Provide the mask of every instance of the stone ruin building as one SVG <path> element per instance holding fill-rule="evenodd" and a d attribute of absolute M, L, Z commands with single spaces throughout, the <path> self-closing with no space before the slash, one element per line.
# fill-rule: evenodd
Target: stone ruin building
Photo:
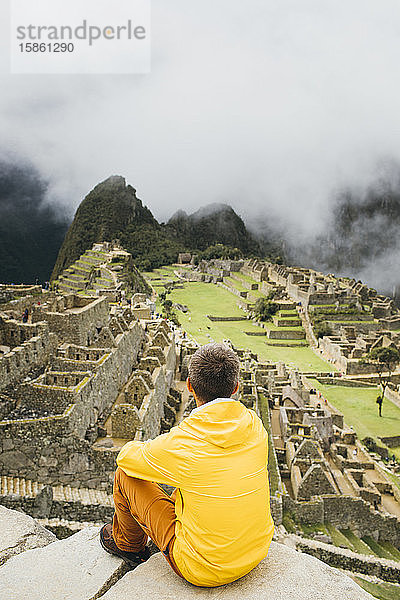
<path fill-rule="evenodd" d="M 392 549 L 395 554 L 400 550 L 400 495 L 397 487 L 387 476 L 378 454 L 369 450 L 358 440 L 354 430 L 346 425 L 342 414 L 326 402 L 312 386 L 307 377 L 281 363 L 263 363 L 246 351 L 242 356 L 241 388 L 250 394 L 250 404 L 263 420 L 269 434 L 269 470 L 272 514 L 276 526 L 283 522 L 285 514 L 312 531 L 317 526 L 334 527 L 360 539 L 369 539 Z M 363 553 L 343 549 L 332 543 L 332 539 L 324 533 L 314 533 L 311 540 L 300 529 L 296 535 L 284 533 L 282 541 L 344 570 L 376 576 L 376 581 L 399 582 L 400 564 L 391 554 L 391 560 L 376 557 L 365 543 Z"/>
<path fill-rule="evenodd" d="M 145 294 L 129 294 L 117 271 L 113 285 L 103 289 L 104 281 L 84 280 L 72 290 L 59 290 L 17 298 L 4 296 L 6 302 L 0 306 L 0 440 L 0 503 L 12 508 L 22 508 L 62 537 L 92 522 L 104 522 L 114 513 L 110 494 L 116 454 L 128 439 L 145 440 L 165 431 L 189 414 L 195 403 L 184 390 L 190 356 L 198 346 L 165 321 L 154 317 L 154 305 Z M 399 492 L 382 473 L 378 456 L 365 448 L 345 423 L 342 415 L 317 394 L 307 377 L 280 363 L 262 363 L 253 352 L 235 348 L 241 360 L 239 399 L 262 418 L 270 439 L 269 468 L 272 512 L 277 528 L 287 513 L 310 525 L 328 523 L 400 548 Z M 313 306 L 344 304 L 362 302 L 363 312 L 369 306 L 379 327 L 356 330 L 356 344 L 373 337 L 371 344 L 395 343 L 394 330 L 380 328 L 397 317 L 393 306 L 355 282 L 327 279 L 308 270 L 287 268 L 258 261 L 214 261 L 182 272 L 180 276 L 230 287 L 240 270 L 254 281 L 241 280 L 244 288 L 236 296 L 249 308 L 259 292 L 278 291 L 277 300 L 282 311 L 296 309 L 310 342 L 313 327 L 307 329 L 306 316 L 311 322 Z M 364 573 L 374 569 L 378 577 L 391 581 L 400 574 L 400 567 L 387 560 L 353 555 L 323 540 L 312 540 L 298 535 L 287 538 L 296 547 L 344 569 Z M 20 323 L 24 308 L 30 309 L 28 323 Z M 309 373 L 314 379 L 322 374 Z M 359 360 L 353 353 L 349 360 Z"/>
<path fill-rule="evenodd" d="M 400 496 L 398 488 L 388 474 L 388 466 L 380 459 L 388 457 L 388 448 L 399 446 L 400 436 L 380 438 L 385 447 L 358 440 L 355 431 L 346 425 L 342 414 L 327 402 L 310 381 L 311 377 L 323 383 L 339 383 L 350 387 L 377 384 L 377 376 L 372 365 L 362 362 L 368 352 L 375 347 L 400 346 L 400 313 L 389 298 L 378 295 L 376 291 L 354 280 L 325 275 L 310 269 L 282 266 L 255 259 L 243 261 L 215 260 L 201 262 L 197 267 L 179 272 L 182 278 L 223 286 L 238 297 L 238 305 L 251 315 L 253 306 L 262 293 L 266 297 L 271 291 L 280 310 L 273 322 L 276 330 L 251 332 L 247 335 L 264 335 L 273 337 L 282 345 L 290 338 L 291 348 L 296 337 L 290 327 L 296 326 L 299 343 L 306 342 L 339 370 L 331 374 L 312 372 L 302 374 L 282 363 L 262 363 L 249 351 L 240 351 L 241 361 L 240 399 L 261 416 L 270 435 L 269 469 L 271 496 L 271 508 L 276 526 L 283 522 L 286 514 L 297 523 L 297 534 L 285 534 L 284 539 L 298 548 L 343 569 L 376 576 L 378 580 L 398 582 L 400 578 L 399 556 L 400 542 Z M 332 527 L 358 540 L 363 549 L 363 554 L 338 547 L 326 533 Z M 392 548 L 385 558 L 372 557 L 372 550 L 363 539 Z M 327 322 L 331 333 L 317 339 L 314 330 L 321 321 Z M 400 382 L 400 374 L 394 373 L 394 388 L 385 393 L 395 395 L 394 402 L 400 403 L 397 387 Z M 324 531 L 305 538 L 303 527 L 311 529 L 326 526 Z M 209 320 L 220 320 L 217 316 L 208 315 Z"/>
<path fill-rule="evenodd" d="M 96 439 L 105 437 L 104 429 L 111 417 L 109 433 L 112 439 L 148 439 L 167 427 L 164 410 L 171 411 L 168 402 L 175 408 L 179 397 L 173 389 L 176 360 L 174 336 L 165 321 L 137 320 L 129 306 L 111 305 L 106 297 L 61 296 L 50 294 L 46 301 L 31 306 L 31 323 L 19 323 L 8 310 L 2 310 L 0 324 L 4 353 L 0 359 L 1 385 L 0 425 L 3 452 L 0 457 L 0 469 L 3 474 L 34 478 L 44 483 L 61 483 L 92 487 L 108 487 L 118 444 L 106 450 Z M 124 407 L 124 417 L 121 422 L 121 407 Z"/>
<path fill-rule="evenodd" d="M 378 294 L 375 290 L 356 280 L 317 272 L 311 269 L 286 266 L 268 263 L 254 259 L 245 262 L 241 270 L 258 283 L 259 290 L 266 294 L 272 290 L 277 296 L 279 304 L 283 298 L 292 303 L 287 308 L 296 307 L 305 332 L 304 337 L 311 346 L 318 348 L 324 358 L 333 364 L 344 375 L 354 376 L 373 374 L 376 367 L 364 360 L 369 352 L 376 347 L 393 347 L 400 348 L 400 310 L 395 307 L 392 299 Z M 317 339 L 313 329 L 321 322 L 326 324 L 330 332 Z M 395 379 L 395 387 L 392 391 L 397 394 L 400 381 Z M 280 326 L 290 325 L 279 319 Z M 400 394 L 396 400 L 400 401 Z"/>
<path fill-rule="evenodd" d="M 93 520 L 93 515 L 103 518 L 111 509 L 110 494 L 117 452 L 129 439 L 146 440 L 168 430 L 174 424 L 181 405 L 180 358 L 184 351 L 177 346 L 174 332 L 165 320 L 154 317 L 150 310 L 153 305 L 144 294 L 130 293 L 127 284 L 116 275 L 113 289 L 91 295 L 84 284 L 73 292 L 52 291 L 35 290 L 35 295 L 13 294 L 14 286 L 7 286 L 3 296 L 6 300 L 0 307 L 0 502 L 9 506 L 20 506 L 32 515 L 59 520 L 64 514 L 69 522 Z M 29 315 L 27 323 L 20 320 L 26 308 Z"/>

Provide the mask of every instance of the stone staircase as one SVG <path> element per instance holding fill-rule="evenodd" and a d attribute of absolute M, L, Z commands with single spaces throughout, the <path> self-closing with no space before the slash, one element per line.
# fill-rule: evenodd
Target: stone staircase
<path fill-rule="evenodd" d="M 105 506 L 113 506 L 113 501 L 112 496 L 101 490 L 85 488 L 77 488 L 66 485 L 51 486 L 53 494 L 53 500 L 61 502 L 79 502 L 85 505 L 90 505 L 99 504 Z M 0 504 L 2 497 L 7 496 L 14 495 L 27 498 L 33 498 L 37 496 L 45 486 L 45 484 L 17 477 L 0 476 Z"/>
<path fill-rule="evenodd" d="M 110 254 L 103 252 L 99 252 L 91 250 L 87 250 L 82 256 L 66 269 L 63 272 L 56 281 L 59 290 L 66 293 L 71 292 L 77 293 L 87 289 L 89 284 L 91 274 L 94 269 L 98 268 L 105 263 L 110 258 Z M 93 286 L 93 290 L 99 289 L 110 288 L 114 286 L 113 276 L 109 276 L 96 278 Z"/>

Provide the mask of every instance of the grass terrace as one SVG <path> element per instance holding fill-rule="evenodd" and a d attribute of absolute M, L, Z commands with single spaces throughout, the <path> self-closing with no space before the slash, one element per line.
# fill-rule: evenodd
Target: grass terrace
<path fill-rule="evenodd" d="M 235 272 L 235 276 L 237 276 L 244 281 L 245 281 L 252 284 L 257 283 L 257 284 L 261 283 L 257 281 L 250 276 L 241 272 L 242 271 L 237 271 L 239 272 Z"/>
<path fill-rule="evenodd" d="M 224 283 L 236 289 L 240 292 L 249 292 L 249 289 L 244 287 L 239 281 L 231 277 L 225 277 L 224 279 Z"/>
<path fill-rule="evenodd" d="M 378 436 L 394 436 L 399 434 L 400 428 L 400 408 L 389 400 L 385 398 L 382 407 L 382 418 L 378 414 L 378 408 L 376 402 L 376 398 L 380 390 L 378 387 L 360 388 L 321 384 L 317 379 L 310 379 L 312 385 L 322 393 L 333 406 L 343 413 L 346 424 L 353 426 L 359 438 L 372 437 L 382 446 L 382 442 L 378 439 Z M 390 449 L 389 452 L 395 454 L 400 460 L 400 447 Z"/>
<path fill-rule="evenodd" d="M 252 336 L 246 335 L 245 331 L 262 332 L 259 326 L 253 324 L 251 320 L 239 321 L 210 321 L 206 315 L 225 317 L 244 317 L 248 315 L 237 305 L 240 301 L 238 297 L 221 286 L 199 282 L 185 282 L 183 289 L 174 289 L 168 296 L 173 302 L 186 305 L 189 309 L 187 313 L 176 311 L 179 320 L 184 330 L 202 345 L 212 340 L 219 341 L 230 339 L 235 346 L 242 348 L 248 348 L 259 355 L 260 360 L 277 362 L 281 361 L 296 367 L 305 372 L 315 371 L 322 372 L 332 372 L 333 366 L 317 356 L 308 345 L 297 347 L 279 346 L 277 341 L 266 344 L 266 336 Z M 278 329 L 278 327 L 269 322 L 266 327 L 273 329 Z M 162 290 L 161 286 L 156 289 Z M 148 275 L 153 276 L 154 272 Z"/>
<path fill-rule="evenodd" d="M 362 578 L 362 577 L 355 576 L 351 578 L 353 578 L 364 590 L 368 592 L 373 596 L 381 600 L 398 600 L 400 596 L 400 586 L 388 583 L 378 583 L 380 584 L 373 583 Z"/>
<path fill-rule="evenodd" d="M 291 513 L 285 511 L 283 514 L 283 523 L 286 529 L 290 533 L 295 533 L 300 530 L 301 534 L 307 537 L 313 537 L 313 534 L 320 533 L 330 536 L 333 544 L 338 547 L 343 547 L 360 554 L 379 557 L 397 561 L 400 561 L 400 552 L 394 545 L 389 542 L 377 542 L 370 536 L 366 536 L 359 538 L 351 529 L 338 529 L 330 523 L 324 523 L 310 524 L 297 522 Z"/>

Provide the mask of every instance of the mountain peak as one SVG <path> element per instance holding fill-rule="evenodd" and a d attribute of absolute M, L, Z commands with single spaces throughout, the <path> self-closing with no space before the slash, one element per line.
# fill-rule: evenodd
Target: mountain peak
<path fill-rule="evenodd" d="M 145 207 L 137 197 L 135 188 L 126 184 L 125 178 L 119 175 L 112 175 L 95 186 L 87 195 L 80 204 L 60 250 L 52 276 L 54 280 L 58 275 L 96 242 L 118 239 L 130 228 L 137 228 L 145 224 L 154 228 L 160 227 L 151 212 Z"/>
<path fill-rule="evenodd" d="M 245 254 L 260 254 L 260 248 L 258 243 L 248 231 L 241 217 L 236 213 L 232 207 L 224 203 L 211 203 L 202 207 L 192 214 L 188 215 L 183 211 L 179 211 L 174 214 L 168 222 L 168 226 L 172 228 L 175 232 L 176 237 L 189 249 L 194 250 L 205 250 L 207 247 L 216 243 L 221 243 L 227 246 L 236 247 L 240 249 Z"/>
<path fill-rule="evenodd" d="M 95 186 L 94 190 L 101 188 L 126 189 L 126 181 L 124 177 L 119 175 L 111 175 L 106 179 Z"/>
<path fill-rule="evenodd" d="M 219 203 L 215 202 L 216 203 L 211 203 L 202 207 L 195 212 L 190 215 L 191 218 L 196 219 L 206 218 L 217 213 L 232 213 L 236 214 L 232 207 L 227 204 L 223 203 Z"/>

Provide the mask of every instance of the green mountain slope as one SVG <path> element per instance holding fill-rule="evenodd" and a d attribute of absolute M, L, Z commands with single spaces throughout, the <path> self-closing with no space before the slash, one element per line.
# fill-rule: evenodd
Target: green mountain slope
<path fill-rule="evenodd" d="M 7 283 L 33 283 L 37 281 L 41 283 L 49 279 L 59 249 L 68 226 L 67 219 L 54 208 L 45 203 L 47 188 L 47 182 L 43 180 L 33 166 L 28 164 L 12 164 L 4 159 L 0 159 L 0 282 Z"/>
<path fill-rule="evenodd" d="M 60 250 L 52 276 L 53 280 L 96 242 L 118 240 L 125 249 L 132 254 L 135 263 L 140 270 L 148 270 L 176 261 L 179 252 L 188 251 L 200 251 L 215 243 L 221 243 L 227 246 L 239 248 L 244 255 L 260 255 L 261 251 L 258 243 L 247 230 L 241 218 L 228 205 L 210 205 L 189 216 L 182 212 L 176 214 L 166 225 L 158 223 L 148 208 L 137 198 L 135 189 L 126 183 L 122 176 L 112 176 L 98 185 L 84 198 L 77 211 Z"/>
<path fill-rule="evenodd" d="M 118 176 L 112 176 L 95 187 L 85 198 L 80 205 L 77 211 L 60 250 L 52 275 L 52 279 L 56 278 L 60 273 L 96 242 L 118 240 L 126 250 L 132 253 L 136 265 L 142 269 L 154 268 L 163 262 L 172 262 L 181 248 L 176 242 L 166 228 L 158 223 L 151 213 L 136 196 L 136 191 L 132 186 L 126 185 L 125 178 Z"/>
<path fill-rule="evenodd" d="M 230 206 L 223 204 L 210 204 L 200 209 L 191 215 L 187 215 L 184 211 L 179 211 L 168 221 L 168 226 L 172 228 L 176 236 L 189 248 L 195 250 L 205 250 L 207 247 L 216 243 L 220 243 L 227 246 L 239 248 L 245 255 L 261 255 L 261 249 L 259 244 L 247 229 L 243 221 Z"/>

